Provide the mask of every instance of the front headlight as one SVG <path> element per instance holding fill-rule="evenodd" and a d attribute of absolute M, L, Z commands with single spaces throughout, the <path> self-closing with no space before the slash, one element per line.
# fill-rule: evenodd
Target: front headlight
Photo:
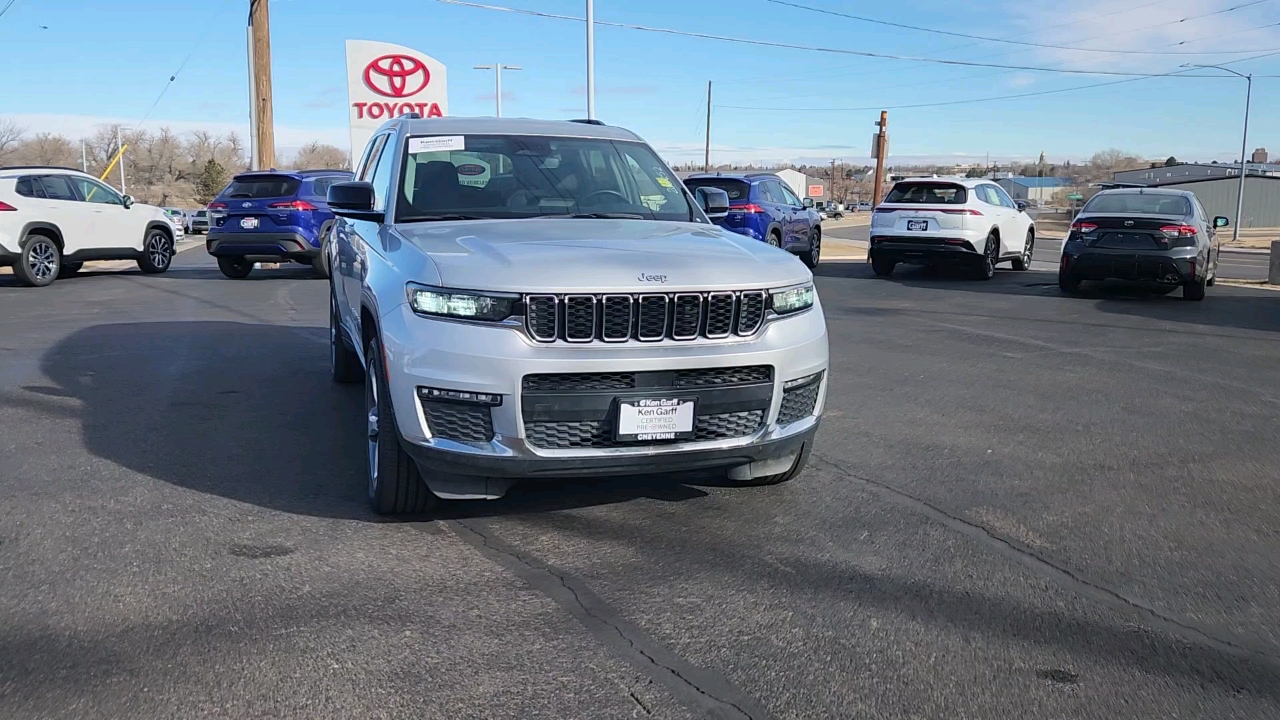
<path fill-rule="evenodd" d="M 779 315 L 786 315 L 802 311 L 812 307 L 814 300 L 814 288 L 812 284 L 770 291 L 771 307 L 773 311 Z"/>
<path fill-rule="evenodd" d="M 519 296 L 496 293 L 481 293 L 430 287 L 410 283 L 407 288 L 409 306 L 417 313 L 422 315 L 488 322 L 496 322 L 504 320 L 514 313 Z"/>

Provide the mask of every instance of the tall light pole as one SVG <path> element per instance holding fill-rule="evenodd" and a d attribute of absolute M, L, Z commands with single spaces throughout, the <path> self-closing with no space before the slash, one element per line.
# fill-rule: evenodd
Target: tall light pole
<path fill-rule="evenodd" d="M 1204 64 L 1184 64 L 1183 67 L 1192 68 L 1210 68 L 1223 71 L 1245 79 L 1247 83 L 1246 102 L 1243 125 L 1239 183 L 1236 216 L 1233 226 L 1232 243 L 1238 242 L 1239 232 L 1242 221 L 1244 190 L 1247 171 L 1247 137 L 1251 95 L 1251 74 L 1244 74 L 1224 66 Z"/>
<path fill-rule="evenodd" d="M 474 66 L 474 69 L 481 70 L 494 70 L 496 81 L 496 117 L 502 117 L 502 70 L 507 70 L 518 71 L 523 69 L 519 66 L 507 65 L 496 63 L 492 65 L 480 65 Z"/>
<path fill-rule="evenodd" d="M 586 22 L 587 68 L 587 113 L 588 119 L 595 120 L 595 70 L 594 47 L 594 19 L 593 0 L 586 0 Z"/>

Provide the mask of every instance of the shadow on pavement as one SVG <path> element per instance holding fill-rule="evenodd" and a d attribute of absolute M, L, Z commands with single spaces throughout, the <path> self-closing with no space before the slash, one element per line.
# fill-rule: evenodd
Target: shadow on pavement
<path fill-rule="evenodd" d="M 57 387 L 31 386 L 22 389 L 37 395 L 79 399 L 83 444 L 94 455 L 171 484 L 288 513 L 376 521 L 384 521 L 369 510 L 365 495 L 363 396 L 360 386 L 336 386 L 329 378 L 327 329 L 226 322 L 109 324 L 84 329 L 62 340 L 42 357 L 41 368 Z M 622 502 L 642 497 L 677 501 L 705 496 L 704 492 L 666 478 L 626 478 L 595 483 L 545 481 L 515 487 L 502 501 L 445 503 L 439 515 L 462 517 L 545 511 Z M 0 405 L 17 400 L 0 398 Z"/>
<path fill-rule="evenodd" d="M 961 635 L 968 633 L 990 639 L 1066 651 L 1073 656 L 1126 667 L 1178 683 L 1205 687 L 1230 696 L 1244 694 L 1280 702 L 1280 664 L 1270 651 L 1228 650 L 1192 638 L 1175 636 L 1125 621 L 1113 623 L 1100 618 L 1076 616 L 1065 610 L 1027 605 L 1006 594 L 990 594 L 915 577 L 898 576 L 889 571 L 867 571 L 842 563 L 837 566 L 813 555 L 774 554 L 775 565 L 762 564 L 749 548 L 773 545 L 767 536 L 740 543 L 708 543 L 701 533 L 673 533 L 666 527 L 641 523 L 611 524 L 605 515 L 542 515 L 522 521 L 527 527 L 606 546 L 624 543 L 636 553 L 636 572 L 649 575 L 654 586 L 679 586 L 685 578 L 659 577 L 655 573 L 679 573 L 687 570 L 670 558 L 698 558 L 693 573 L 721 573 L 726 589 L 746 584 L 756 590 L 774 583 L 795 599 L 787 609 L 809 608 L 815 603 L 834 602 L 869 612 L 895 615 L 925 627 L 936 626 Z M 771 506 L 774 489 L 765 488 L 750 502 Z"/>

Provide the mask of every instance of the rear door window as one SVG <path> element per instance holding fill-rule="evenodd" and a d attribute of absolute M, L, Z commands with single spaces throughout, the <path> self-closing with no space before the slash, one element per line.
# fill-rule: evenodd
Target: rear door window
<path fill-rule="evenodd" d="M 731 203 L 744 203 L 749 199 L 750 191 L 750 185 L 746 182 L 732 179 L 708 178 L 688 179 L 685 184 L 691 192 L 700 187 L 708 187 L 717 188 L 725 191 Z"/>
<path fill-rule="evenodd" d="M 259 175 L 234 179 L 223 194 L 223 198 L 236 199 L 261 199 L 294 196 L 297 192 L 302 181 L 297 178 L 280 175 Z"/>
<path fill-rule="evenodd" d="M 52 175 L 39 178 L 44 190 L 46 197 L 50 199 L 68 201 L 79 201 L 80 199 L 68 178 L 62 176 Z"/>
<path fill-rule="evenodd" d="M 884 202 L 903 204 L 934 204 L 957 205 L 964 204 L 968 199 L 968 194 L 966 188 L 960 185 L 944 183 L 901 182 L 893 188 Z"/>

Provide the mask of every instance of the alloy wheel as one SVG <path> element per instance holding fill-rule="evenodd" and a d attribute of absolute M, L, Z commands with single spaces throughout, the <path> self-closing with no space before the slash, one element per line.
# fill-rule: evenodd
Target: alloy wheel
<path fill-rule="evenodd" d="M 814 264 L 817 264 L 820 258 L 821 248 L 821 232 L 817 231 L 814 231 L 811 238 L 811 253 Z"/>
<path fill-rule="evenodd" d="M 166 268 L 171 260 L 171 253 L 168 238 L 163 234 L 158 232 L 152 234 L 148 240 L 146 250 L 151 263 L 157 268 Z"/>
<path fill-rule="evenodd" d="M 1033 253 L 1034 241 L 1033 237 L 1029 235 L 1027 239 L 1026 245 L 1022 259 L 1023 266 L 1030 270 Z"/>
<path fill-rule="evenodd" d="M 46 240 L 39 239 L 33 241 L 29 247 L 27 264 L 32 276 L 39 282 L 43 283 L 57 274 L 59 267 L 58 250 L 52 243 Z"/>

